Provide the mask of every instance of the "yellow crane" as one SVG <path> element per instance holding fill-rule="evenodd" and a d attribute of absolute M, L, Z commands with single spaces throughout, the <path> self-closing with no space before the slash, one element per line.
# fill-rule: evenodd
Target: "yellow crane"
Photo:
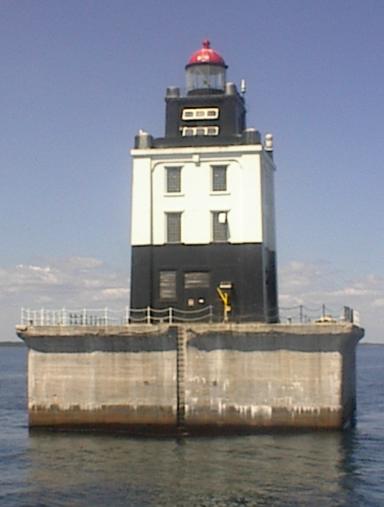
<path fill-rule="evenodd" d="M 223 308 L 224 322 L 228 322 L 228 315 L 231 310 L 230 300 L 230 296 L 229 292 L 224 292 L 221 287 L 217 287 L 217 292 L 223 304 Z"/>

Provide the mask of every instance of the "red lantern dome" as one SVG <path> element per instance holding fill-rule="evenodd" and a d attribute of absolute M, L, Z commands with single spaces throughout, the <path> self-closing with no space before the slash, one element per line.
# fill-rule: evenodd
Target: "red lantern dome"
<path fill-rule="evenodd" d="M 220 54 L 216 51 L 210 47 L 210 40 L 203 40 L 203 47 L 192 54 L 186 66 L 187 68 L 191 65 L 210 64 L 215 65 L 219 65 L 225 67 L 227 67 L 224 60 Z"/>
<path fill-rule="evenodd" d="M 224 91 L 226 77 L 225 77 L 227 65 L 219 53 L 210 48 L 210 41 L 204 40 L 202 48 L 192 54 L 186 66 L 186 87 L 188 95 L 195 94 L 202 94 L 223 93 Z"/>

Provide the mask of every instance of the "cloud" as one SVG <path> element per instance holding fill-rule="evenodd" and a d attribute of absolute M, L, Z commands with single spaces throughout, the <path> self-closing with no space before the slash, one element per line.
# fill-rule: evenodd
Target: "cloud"
<path fill-rule="evenodd" d="M 119 301 L 124 300 L 126 305 L 129 297 L 129 292 L 130 292 L 128 288 L 105 288 L 93 295 L 93 301 Z"/>
<path fill-rule="evenodd" d="M 53 265 L 57 265 L 64 270 L 68 270 L 72 272 L 77 271 L 83 271 L 92 270 L 100 267 L 104 264 L 99 258 L 88 257 L 73 256 L 65 259 L 61 259 L 53 261 Z"/>
<path fill-rule="evenodd" d="M 91 296 L 95 293 L 105 295 L 106 299 L 111 299 L 112 293 L 115 300 L 118 296 L 126 298 L 128 287 L 128 275 L 122 276 L 105 268 L 99 259 L 88 258 L 75 258 L 56 260 L 48 265 L 22 265 L 0 270 L 0 297 L 4 298 L 16 294 L 24 299 L 28 296 L 48 298 L 54 296 L 61 299 L 70 293 L 77 300 L 82 301 L 84 296 Z"/>
<path fill-rule="evenodd" d="M 280 315 L 284 318 L 291 317 L 296 319 L 301 311 L 311 319 L 321 315 L 325 304 L 325 312 L 337 317 L 342 314 L 344 306 L 348 306 L 360 312 L 361 323 L 366 329 L 366 338 L 371 341 L 381 341 L 384 325 L 384 314 L 377 309 L 384 307 L 384 277 L 376 274 L 367 274 L 353 279 L 347 278 L 346 273 L 326 261 L 309 263 L 292 261 L 282 266 L 279 273 Z M 299 306 L 303 304 L 304 309 L 300 310 Z"/>
<path fill-rule="evenodd" d="M 77 309 L 96 305 L 100 308 L 122 309 L 129 304 L 129 280 L 128 273 L 117 272 L 105 266 L 100 259 L 89 257 L 69 257 L 71 258 L 55 259 L 39 264 L 21 264 L 5 268 L 0 268 L 0 302 L 1 306 L 0 325 L 0 339 L 11 339 L 14 335 L 14 326 L 19 320 L 19 314 L 21 307 L 36 309 L 43 307 L 52 309 L 56 309 L 64 307 Z"/>
<path fill-rule="evenodd" d="M 91 257 L 72 257 L 31 264 L 22 264 L 0 269 L 0 302 L 1 306 L 0 323 L 0 339 L 10 339 L 14 337 L 14 326 L 19 320 L 20 307 L 35 309 L 43 308 L 56 309 L 64 307 L 69 309 L 96 308 L 108 307 L 112 310 L 121 310 L 129 304 L 129 277 L 127 272 L 123 273 L 114 270 L 107 266 L 99 259 Z M 326 261 L 314 262 L 291 261 L 282 266 L 279 271 L 279 294 L 280 314 L 283 320 L 289 317 L 298 319 L 301 305 L 303 315 L 310 319 L 318 318 L 323 310 L 322 305 L 326 305 L 326 312 L 339 318 L 345 305 L 360 311 L 362 325 L 367 328 L 366 337 L 371 341 L 380 341 L 384 327 L 384 277 L 376 274 L 368 274 L 354 279 L 348 278 L 344 272 Z"/>

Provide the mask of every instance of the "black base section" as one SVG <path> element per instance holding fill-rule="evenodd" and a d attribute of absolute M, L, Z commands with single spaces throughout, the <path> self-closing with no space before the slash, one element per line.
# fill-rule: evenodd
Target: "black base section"
<path fill-rule="evenodd" d="M 229 320 L 238 322 L 243 321 L 278 322 L 275 253 L 267 250 L 262 244 L 231 244 L 181 245 L 143 246 L 133 246 L 132 251 L 131 304 L 132 309 L 144 308 L 148 306 L 158 309 L 172 307 L 188 311 L 212 305 L 214 314 L 221 318 L 223 314 L 223 304 L 218 295 L 217 288 L 221 282 L 231 282 L 230 297 L 231 310 Z M 176 275 L 175 297 L 165 299 L 160 296 L 160 275 L 161 271 L 174 271 Z M 205 287 L 185 287 L 185 273 L 204 272 L 209 273 L 209 285 Z"/>

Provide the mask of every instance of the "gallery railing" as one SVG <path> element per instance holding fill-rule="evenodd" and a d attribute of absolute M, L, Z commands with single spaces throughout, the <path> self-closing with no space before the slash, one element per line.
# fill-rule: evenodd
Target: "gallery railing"
<path fill-rule="evenodd" d="M 213 306 L 209 305 L 195 310 L 183 310 L 172 307 L 157 309 L 149 307 L 138 309 L 132 309 L 127 306 L 121 311 L 114 310 L 106 307 L 101 309 L 69 309 L 65 308 L 59 309 L 47 309 L 43 308 L 36 310 L 22 307 L 20 325 L 41 326 L 100 326 L 140 324 L 211 322 L 223 322 L 223 313 L 218 312 Z M 325 305 L 317 307 L 310 307 L 303 305 L 279 308 L 279 315 L 272 314 L 267 317 L 270 322 L 278 322 L 286 324 L 328 323 L 337 322 L 349 322 L 360 326 L 359 313 L 351 308 L 346 306 L 338 309 L 331 309 Z M 239 318 L 233 318 L 233 322 L 249 322 L 261 320 L 259 315 L 250 313 Z"/>

